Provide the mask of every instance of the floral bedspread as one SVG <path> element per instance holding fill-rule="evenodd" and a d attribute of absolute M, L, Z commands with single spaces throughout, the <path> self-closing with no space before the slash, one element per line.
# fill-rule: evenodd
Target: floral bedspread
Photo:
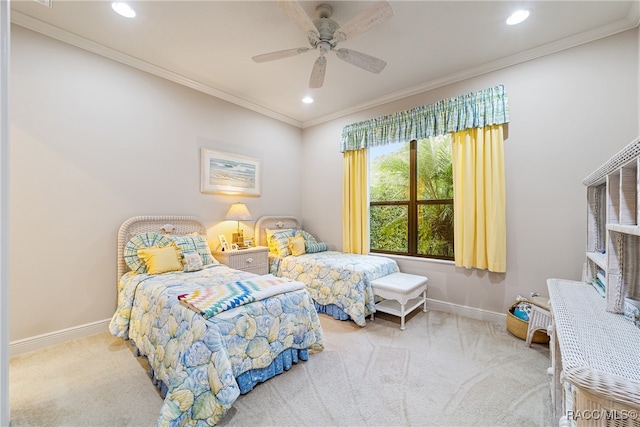
<path fill-rule="evenodd" d="M 375 304 L 373 292 L 370 282 L 380 277 L 399 271 L 398 265 L 394 260 L 384 257 L 368 255 L 350 254 L 334 251 L 326 251 L 315 253 L 309 253 L 298 256 L 287 256 L 272 261 L 272 267 L 277 266 L 276 271 L 271 270 L 274 275 L 305 283 L 307 290 L 315 302 L 321 305 L 335 305 L 349 315 L 352 320 L 361 327 L 366 325 L 365 317 L 375 311 Z"/>
<path fill-rule="evenodd" d="M 321 325 L 308 292 L 304 289 L 277 295 L 223 312 L 207 320 L 199 314 L 180 303 L 177 296 L 201 287 L 251 278 L 255 275 L 216 264 L 197 272 L 185 273 L 178 272 L 155 275 L 127 273 L 120 280 L 118 292 L 118 306 L 110 324 L 110 332 L 115 336 L 132 339 L 142 355 L 147 357 L 155 377 L 167 386 L 167 392 L 158 421 L 160 426 L 197 425 L 214 425 L 222 419 L 241 392 L 236 378 L 247 371 L 268 367 L 285 349 L 320 350 L 324 347 Z"/>

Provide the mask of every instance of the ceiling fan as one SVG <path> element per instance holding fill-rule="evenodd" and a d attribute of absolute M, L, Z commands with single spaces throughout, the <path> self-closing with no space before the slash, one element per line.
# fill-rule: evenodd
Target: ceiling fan
<path fill-rule="evenodd" d="M 286 15 L 300 27 L 307 35 L 311 48 L 303 47 L 284 50 L 258 55 L 252 58 L 254 62 L 260 63 L 295 56 L 316 49 L 320 53 L 314 64 L 309 82 L 309 88 L 319 88 L 323 85 L 326 69 L 326 59 L 325 54 L 332 51 L 341 59 L 364 70 L 378 74 L 386 67 L 386 62 L 380 59 L 354 50 L 341 48 L 336 49 L 337 43 L 348 40 L 382 23 L 394 16 L 394 11 L 386 0 L 380 1 L 341 26 L 335 21 L 331 19 L 333 8 L 327 4 L 321 4 L 315 8 L 317 19 L 312 20 L 297 1 L 277 0 L 276 2 Z"/>

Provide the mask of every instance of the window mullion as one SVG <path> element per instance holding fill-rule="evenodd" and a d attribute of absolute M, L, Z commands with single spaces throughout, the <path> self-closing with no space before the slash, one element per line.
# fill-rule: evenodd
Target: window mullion
<path fill-rule="evenodd" d="M 413 139 L 410 143 L 410 152 L 409 195 L 408 218 L 408 254 L 417 254 L 417 222 L 417 171 L 417 141 Z"/>

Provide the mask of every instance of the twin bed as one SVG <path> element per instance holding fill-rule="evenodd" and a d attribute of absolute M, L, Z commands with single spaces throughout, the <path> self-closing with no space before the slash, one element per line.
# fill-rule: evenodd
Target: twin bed
<path fill-rule="evenodd" d="M 290 216 L 263 216 L 256 221 L 254 236 L 259 245 L 269 246 L 270 273 L 275 275 L 304 283 L 313 300 L 317 311 L 341 320 L 352 319 L 358 326 L 365 326 L 367 316 L 375 312 L 375 301 L 371 281 L 399 271 L 397 263 L 389 258 L 378 256 L 351 254 L 328 250 L 326 245 L 316 241 L 315 237 L 303 231 L 300 223 L 297 218 Z M 298 234 L 304 235 L 306 252 L 297 255 L 283 249 L 286 241 Z"/>
<path fill-rule="evenodd" d="M 365 326 L 364 318 L 374 310 L 370 280 L 399 270 L 394 262 L 381 257 L 356 256 L 330 251 L 305 232 L 311 253 L 299 248 L 297 255 L 270 253 L 273 274 L 262 276 L 229 268 L 217 262 L 211 255 L 206 238 L 206 226 L 199 218 L 186 216 L 138 216 L 123 222 L 118 234 L 118 305 L 109 327 L 112 335 L 131 340 L 138 354 L 147 357 L 151 377 L 165 398 L 157 424 L 164 426 L 193 425 L 214 425 L 222 420 L 238 396 L 252 390 L 255 385 L 283 372 L 300 360 L 308 360 L 310 354 L 325 348 L 318 312 L 330 314 L 342 320 L 350 318 L 359 325 Z M 256 242 L 268 246 L 267 233 L 302 235 L 300 224 L 294 217 L 262 217 L 256 224 Z"/>

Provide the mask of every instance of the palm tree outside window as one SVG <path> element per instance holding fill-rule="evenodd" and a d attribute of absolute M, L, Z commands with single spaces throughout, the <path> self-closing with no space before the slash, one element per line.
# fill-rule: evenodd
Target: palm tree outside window
<path fill-rule="evenodd" d="M 353 253 L 383 252 L 451 259 L 452 243 L 448 243 L 451 228 L 447 225 L 454 211 L 453 225 L 455 246 L 453 257 L 456 267 L 483 269 L 504 274 L 506 270 L 506 213 L 504 151 L 503 147 L 508 128 L 509 110 L 506 92 L 502 84 L 494 87 L 379 117 L 347 125 L 343 128 L 340 148 L 343 155 L 343 251 Z M 369 152 L 372 148 L 401 143 L 406 145 L 403 169 L 395 169 L 396 174 L 383 175 L 376 171 L 372 176 L 386 179 L 392 184 L 409 171 L 404 190 L 392 186 L 379 189 L 385 198 L 377 198 L 376 188 L 373 197 L 369 198 L 371 186 L 368 180 Z M 451 142 L 453 186 L 443 185 L 441 179 L 449 173 L 435 162 L 436 167 L 424 168 L 422 140 L 449 134 Z M 400 163 L 400 156 L 392 161 Z M 453 204 L 453 212 L 447 205 Z M 449 201 L 453 192 L 453 202 Z"/>
<path fill-rule="evenodd" d="M 369 183 L 369 198 L 370 244 L 371 252 L 454 260 L 453 185 L 451 142 L 450 134 L 440 136 L 370 148 Z"/>

